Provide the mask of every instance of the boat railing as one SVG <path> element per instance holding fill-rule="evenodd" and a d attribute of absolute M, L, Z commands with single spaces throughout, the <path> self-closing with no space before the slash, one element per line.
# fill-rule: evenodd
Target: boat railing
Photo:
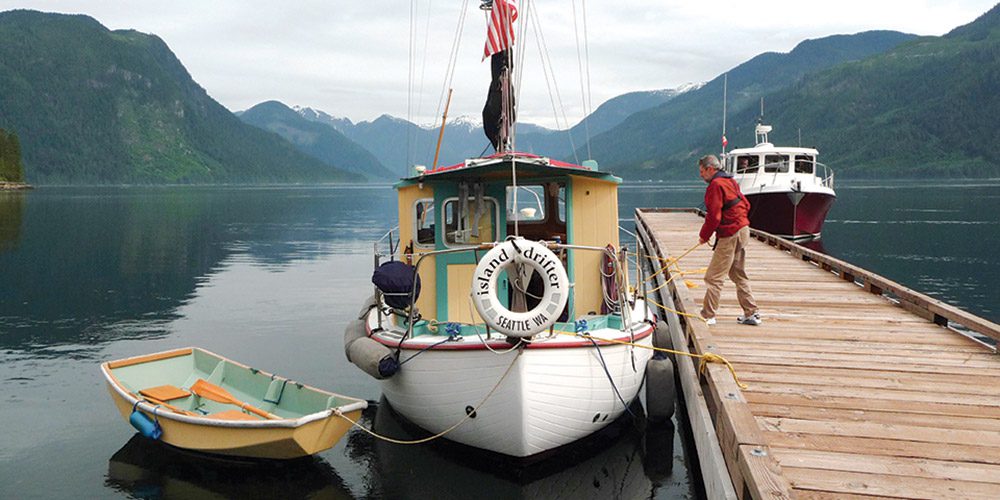
<path fill-rule="evenodd" d="M 780 161 L 766 164 L 756 167 L 750 186 L 766 185 L 763 183 L 768 181 L 767 176 L 770 175 L 769 183 L 772 185 L 777 184 L 778 175 L 789 174 L 790 161 Z M 819 180 L 819 185 L 830 189 L 834 189 L 834 174 L 833 169 L 822 163 L 816 161 L 812 176 Z"/>
<path fill-rule="evenodd" d="M 833 169 L 822 163 L 816 162 L 814 173 L 820 180 L 820 185 L 828 188 L 832 190 L 834 189 L 834 173 Z M 823 173 L 820 173 L 821 169 Z"/>
<path fill-rule="evenodd" d="M 601 252 L 608 256 L 614 267 L 613 273 L 605 276 L 603 267 L 600 271 L 603 278 L 613 279 L 617 283 L 621 285 L 617 287 L 618 297 L 613 301 L 619 305 L 617 312 L 622 315 L 622 328 L 624 329 L 631 325 L 631 318 L 628 297 L 629 282 L 627 260 L 624 253 L 620 257 L 617 249 L 605 247 L 599 247 L 551 242 L 543 242 L 549 249 L 557 252 L 572 250 Z M 502 242 L 491 242 L 473 246 L 429 251 L 416 254 L 408 254 L 409 258 L 417 257 L 413 264 L 414 283 L 424 261 L 430 257 L 471 252 L 476 253 L 490 250 Z M 404 312 L 407 318 L 407 330 L 403 338 L 412 337 L 414 325 L 418 319 L 416 308 L 416 287 L 412 287 L 408 295 L 408 302 L 410 306 Z M 407 293 L 386 293 L 375 287 L 374 291 L 377 303 L 381 303 L 381 295 L 405 296 Z M 377 318 L 379 328 L 385 328 L 382 307 L 377 307 L 379 312 Z M 380 254 L 376 251 L 375 262 L 376 269 L 380 264 L 380 257 L 389 256 L 394 256 L 395 252 L 388 254 Z M 380 242 L 387 240 L 391 241 L 391 231 L 376 242 L 376 250 Z M 645 275 L 641 275 L 643 290 L 645 289 Z M 574 283 L 570 283 L 570 288 L 573 289 Z"/>
<path fill-rule="evenodd" d="M 391 261 L 395 256 L 398 250 L 399 240 L 398 236 L 399 226 L 395 226 L 373 243 L 373 253 L 375 260 L 375 267 L 377 268 L 381 263 L 381 257 L 389 257 Z M 393 245 L 394 235 L 396 236 L 395 240 L 396 242 L 395 246 Z M 379 248 L 385 246 L 384 250 Z"/>

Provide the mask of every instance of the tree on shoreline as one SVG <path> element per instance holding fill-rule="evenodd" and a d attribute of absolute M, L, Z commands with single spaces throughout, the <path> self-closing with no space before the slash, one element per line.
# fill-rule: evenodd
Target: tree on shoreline
<path fill-rule="evenodd" d="M 24 182 L 24 175 L 19 141 L 17 135 L 13 132 L 0 129 L 0 181 L 11 182 Z"/>

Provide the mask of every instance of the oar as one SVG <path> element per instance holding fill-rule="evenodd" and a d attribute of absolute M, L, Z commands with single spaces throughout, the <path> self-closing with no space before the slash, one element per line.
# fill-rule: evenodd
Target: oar
<path fill-rule="evenodd" d="M 280 419 L 280 418 L 237 399 L 224 389 L 203 379 L 198 379 L 190 388 L 191 392 L 201 397 L 217 402 L 234 405 L 268 419 Z"/>
<path fill-rule="evenodd" d="M 186 410 L 181 409 L 168 403 L 152 397 L 144 395 L 137 395 L 140 397 L 155 405 L 162 406 L 170 410 L 180 414 L 189 415 L 193 415 L 197 416 L 197 414 L 193 412 Z"/>

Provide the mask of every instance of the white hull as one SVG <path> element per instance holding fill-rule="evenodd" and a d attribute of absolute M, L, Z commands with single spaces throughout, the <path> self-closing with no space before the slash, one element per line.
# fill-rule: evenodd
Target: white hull
<path fill-rule="evenodd" d="M 396 376 L 382 382 L 383 393 L 396 411 L 429 432 L 439 433 L 465 418 L 467 409 L 476 407 L 498 383 L 513 362 L 514 366 L 475 416 L 447 434 L 446 438 L 471 446 L 518 457 L 526 457 L 576 441 L 600 429 L 620 416 L 625 410 L 611 385 L 594 347 L 575 347 L 571 348 L 527 349 L 518 357 L 517 351 L 499 355 L 487 350 L 427 351 L 406 363 Z M 652 350 L 619 345 L 601 347 L 601 354 L 623 399 L 630 403 L 638 393 Z M 653 336 L 648 336 L 639 343 L 650 346 Z"/>

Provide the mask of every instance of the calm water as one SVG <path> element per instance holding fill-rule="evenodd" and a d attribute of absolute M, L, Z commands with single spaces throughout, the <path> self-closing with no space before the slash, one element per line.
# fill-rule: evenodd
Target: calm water
<path fill-rule="evenodd" d="M 345 361 L 341 339 L 342 327 L 368 289 L 372 262 L 370 242 L 385 233 L 396 214 L 393 190 L 384 187 L 258 188 L 194 188 L 43 188 L 30 193 L 0 195 L 0 498 L 113 497 L 160 498 L 247 497 L 286 498 L 428 497 L 439 498 L 576 498 L 693 497 L 682 443 L 672 431 L 642 434 L 627 422 L 611 427 L 598 439 L 553 460 L 526 469 L 496 462 L 447 443 L 415 447 L 388 445 L 356 432 L 319 457 L 279 465 L 217 460 L 141 440 L 115 411 L 96 365 L 101 361 L 189 345 L 201 346 L 254 366 L 317 386 L 378 401 L 378 385 Z M 941 186 L 844 185 L 823 233 L 827 252 L 996 321 L 1000 319 L 999 182 Z M 621 193 L 621 216 L 629 219 L 635 206 L 699 206 L 704 184 L 681 185 L 624 186 Z M 411 433 L 386 411 L 367 411 L 365 423 L 395 437 Z"/>

